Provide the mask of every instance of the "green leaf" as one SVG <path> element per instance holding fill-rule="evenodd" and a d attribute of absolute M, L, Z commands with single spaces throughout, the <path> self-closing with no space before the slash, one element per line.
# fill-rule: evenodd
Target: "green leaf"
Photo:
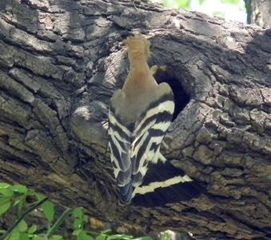
<path fill-rule="evenodd" d="M 0 203 L 0 216 L 7 212 L 11 207 L 12 205 L 11 199 L 7 198 L 1 198 Z"/>
<path fill-rule="evenodd" d="M 20 232 L 26 232 L 28 228 L 28 224 L 23 220 L 19 223 L 18 228 Z"/>
<path fill-rule="evenodd" d="M 41 206 L 43 210 L 43 212 L 46 217 L 50 223 L 52 223 L 54 219 L 55 213 L 55 206 L 52 202 L 48 201 L 47 201 L 45 202 L 44 202 Z"/>
<path fill-rule="evenodd" d="M 20 240 L 20 232 L 15 229 L 13 230 L 15 231 L 13 231 L 8 239 L 9 240 Z"/>
<path fill-rule="evenodd" d="M 20 233 L 20 240 L 29 240 L 30 239 L 28 234 L 26 233 Z"/>
<path fill-rule="evenodd" d="M 93 240 L 94 238 L 90 235 L 88 235 L 85 231 L 81 231 L 78 236 L 77 239 L 80 240 Z"/>
<path fill-rule="evenodd" d="M 33 225 L 28 229 L 28 233 L 33 234 L 37 231 L 38 228 L 37 225 Z"/>
<path fill-rule="evenodd" d="M 45 198 L 47 197 L 43 194 L 38 193 L 34 193 L 34 194 L 38 201 L 40 201 Z"/>
<path fill-rule="evenodd" d="M 4 188 L 0 188 L 0 195 L 3 195 L 8 197 L 12 197 L 14 194 L 12 190 L 8 187 L 2 187 Z"/>
<path fill-rule="evenodd" d="M 75 218 L 79 218 L 82 219 L 84 215 L 84 211 L 83 208 L 75 208 L 72 213 Z"/>
<path fill-rule="evenodd" d="M 64 240 L 63 236 L 59 235 L 54 235 L 50 238 L 48 239 L 50 240 Z"/>
<path fill-rule="evenodd" d="M 149 237 L 140 237 L 138 238 L 133 239 L 135 240 L 153 240 L 153 238 Z"/>
<path fill-rule="evenodd" d="M 21 196 L 16 198 L 15 199 L 14 206 L 18 205 L 19 204 L 20 204 L 25 201 L 25 198 L 22 198 Z"/>
<path fill-rule="evenodd" d="M 10 185 L 6 183 L 0 183 L 0 190 L 2 188 L 6 188 L 10 187 Z"/>
<path fill-rule="evenodd" d="M 28 188 L 25 186 L 18 184 L 11 186 L 11 189 L 15 192 L 24 193 L 22 194 L 27 194 L 28 192 Z"/>
<path fill-rule="evenodd" d="M 20 215 L 26 204 L 26 197 L 28 196 L 24 195 L 16 199 L 15 204 L 14 202 L 14 206 L 18 206 L 18 214 Z"/>
<path fill-rule="evenodd" d="M 76 229 L 78 230 L 74 230 L 72 234 L 72 235 L 77 236 L 79 235 L 82 230 L 80 229 Z"/>
<path fill-rule="evenodd" d="M 33 240 L 45 240 L 45 237 L 39 235 L 35 235 L 32 239 Z"/>
<path fill-rule="evenodd" d="M 107 236 L 108 237 L 106 234 L 102 233 L 98 235 L 95 240 L 107 240 Z"/>
<path fill-rule="evenodd" d="M 121 234 L 117 234 L 109 236 L 108 237 L 107 239 L 110 240 L 120 240 L 121 239 L 122 240 L 133 239 L 133 237 L 129 235 Z"/>
<path fill-rule="evenodd" d="M 75 208 L 72 212 L 73 215 L 75 219 L 74 220 L 74 224 L 73 222 L 74 229 L 81 229 L 83 228 L 85 223 L 88 220 L 85 217 L 84 211 L 83 208 Z"/>
<path fill-rule="evenodd" d="M 74 229 L 82 229 L 84 225 L 85 224 L 83 224 L 81 219 L 75 219 L 73 225 Z"/>

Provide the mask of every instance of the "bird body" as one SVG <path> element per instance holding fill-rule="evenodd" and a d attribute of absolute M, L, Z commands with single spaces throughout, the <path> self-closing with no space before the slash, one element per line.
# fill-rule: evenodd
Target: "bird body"
<path fill-rule="evenodd" d="M 140 34 L 128 38 L 125 42 L 128 48 L 128 54 L 130 65 L 130 70 L 122 89 L 115 92 L 111 99 L 109 114 L 109 146 L 111 153 L 111 160 L 115 177 L 119 191 L 119 196 L 122 203 L 129 204 L 133 199 L 133 204 L 147 207 L 160 206 L 168 203 L 172 203 L 182 201 L 186 201 L 199 196 L 206 190 L 205 186 L 193 180 L 180 169 L 176 168 L 168 161 L 163 156 L 160 152 L 160 146 L 171 122 L 173 115 L 175 106 L 173 93 L 171 87 L 166 83 L 157 83 L 153 76 L 154 71 L 158 67 L 150 68 L 147 62 L 150 55 L 150 42 Z"/>
<path fill-rule="evenodd" d="M 126 40 L 126 44 L 128 47 L 128 55 L 130 63 L 130 71 L 122 89 L 115 92 L 111 100 L 109 115 L 109 136 L 110 138 L 109 145 L 111 152 L 111 162 L 113 163 L 114 173 L 120 191 L 120 195 L 123 202 L 129 203 L 136 193 L 137 188 L 140 186 L 147 171 L 150 162 L 157 162 L 160 156 L 162 161 L 164 160 L 160 153 L 160 145 L 169 126 L 170 125 L 175 105 L 173 99 L 173 94 L 171 89 L 167 83 L 158 84 L 153 76 L 153 72 L 147 63 L 150 53 L 149 49 L 150 45 L 149 41 L 141 35 L 136 35 Z"/>

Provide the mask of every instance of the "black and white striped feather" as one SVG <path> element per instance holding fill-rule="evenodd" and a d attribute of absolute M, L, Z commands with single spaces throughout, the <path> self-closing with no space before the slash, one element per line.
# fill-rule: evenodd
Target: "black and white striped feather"
<path fill-rule="evenodd" d="M 114 170 L 114 175 L 117 181 L 118 186 L 120 190 L 120 196 L 123 202 L 129 203 L 136 193 L 136 189 L 142 184 L 143 179 L 147 172 L 149 163 L 157 163 L 160 155 L 160 145 L 171 122 L 175 106 L 174 103 L 172 91 L 165 91 L 161 96 L 149 102 L 146 108 L 141 110 L 142 112 L 139 117 L 132 122 L 128 123 L 119 116 L 115 108 L 111 103 L 109 114 L 109 147 L 111 151 L 111 160 Z"/>
<path fill-rule="evenodd" d="M 148 172 L 144 178 L 142 184 L 136 190 L 136 194 L 134 198 L 132 203 L 137 206 L 152 207 L 163 206 L 166 204 L 174 203 L 178 203 L 184 201 L 188 201 L 192 199 L 196 198 L 206 191 L 206 186 L 199 182 L 190 178 L 185 172 L 180 169 L 176 168 L 172 165 L 170 161 L 161 162 L 161 161 L 154 164 L 150 163 L 148 168 Z"/>

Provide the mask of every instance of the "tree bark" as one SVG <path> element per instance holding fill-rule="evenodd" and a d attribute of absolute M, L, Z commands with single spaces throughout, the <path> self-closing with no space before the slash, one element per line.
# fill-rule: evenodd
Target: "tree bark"
<path fill-rule="evenodd" d="M 247 20 L 249 24 L 254 23 L 264 28 L 270 28 L 271 26 L 271 17 L 270 19 L 271 11 L 271 2 L 268 0 L 245 0 L 245 3 L 247 11 Z"/>
<path fill-rule="evenodd" d="M 90 215 L 106 222 L 112 222 L 119 226 L 118 230 L 139 234 L 147 234 L 168 229 L 193 233 L 197 239 L 271 239 L 271 233 L 271 114 L 271 32 L 237 23 L 226 23 L 219 19 L 213 19 L 201 14 L 164 9 L 159 6 L 140 2 L 96 0 L 64 1 L 30 0 L 26 1 L 12 0 L 0 0 L 0 137 L 0 181 L 23 184 L 33 189 L 44 193 L 61 206 L 84 206 Z M 122 41 L 136 29 L 149 36 L 152 46 L 152 64 L 166 65 L 170 68 L 165 78 L 174 85 L 182 84 L 180 88 L 175 87 L 175 96 L 179 111 L 165 139 L 168 147 L 162 151 L 175 167 L 185 170 L 190 177 L 208 185 L 207 192 L 196 199 L 155 208 L 145 208 L 133 206 L 120 206 L 117 202 L 107 146 L 107 106 L 113 91 L 121 87 L 127 75 L 128 61 Z"/>

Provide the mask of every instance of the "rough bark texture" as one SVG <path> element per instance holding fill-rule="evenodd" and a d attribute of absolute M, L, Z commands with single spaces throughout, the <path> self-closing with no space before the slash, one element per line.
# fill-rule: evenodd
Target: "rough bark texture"
<path fill-rule="evenodd" d="M 139 233 L 148 233 L 168 229 L 191 232 L 199 239 L 271 239 L 271 92 L 271 32 L 235 23 L 226 23 L 219 19 L 212 19 L 198 13 L 181 12 L 163 9 L 157 6 L 128 1 L 84 0 L 74 1 L 50 0 L 0 0 L 0 172 L 0 181 L 24 184 L 38 191 L 44 192 L 53 200 L 66 206 L 84 206 L 90 215 L 105 221 L 117 223 L 119 230 Z M 126 76 L 128 65 L 126 53 L 122 42 L 135 28 L 148 34 L 152 45 L 152 64 L 165 65 L 171 67 L 168 76 L 174 83 L 179 82 L 190 97 L 189 102 L 174 121 L 166 139 L 169 148 L 162 151 L 176 166 L 183 169 L 193 178 L 203 182 L 208 186 L 208 192 L 195 200 L 155 209 L 144 209 L 132 206 L 123 207 L 118 205 L 112 186 L 114 186 L 107 147 L 106 123 L 107 117 L 107 104 L 114 90 L 121 87 Z M 184 92 L 175 90 L 177 101 L 184 101 Z"/>
<path fill-rule="evenodd" d="M 270 19 L 271 13 L 271 1 L 269 0 L 245 0 L 246 7 L 247 11 L 247 20 L 249 24 L 254 23 L 264 28 L 270 28 L 271 26 L 271 17 Z"/>

